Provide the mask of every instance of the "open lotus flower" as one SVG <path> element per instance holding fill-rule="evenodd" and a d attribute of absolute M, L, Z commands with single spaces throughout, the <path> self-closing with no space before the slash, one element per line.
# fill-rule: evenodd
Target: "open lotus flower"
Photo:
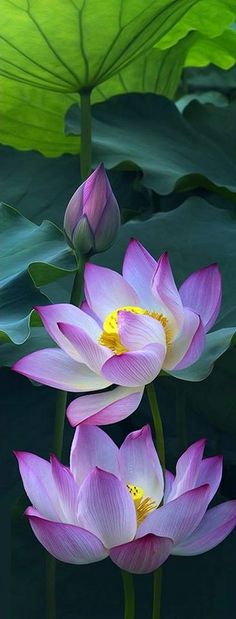
<path fill-rule="evenodd" d="M 177 462 L 176 477 L 167 471 L 165 489 L 162 470 L 153 443 L 149 425 L 129 434 L 119 449 L 104 431 L 95 426 L 81 425 L 76 429 L 70 455 L 70 469 L 64 466 L 53 455 L 50 463 L 30 453 L 16 452 L 25 489 L 33 505 L 25 511 L 36 537 L 46 549 L 58 559 L 70 563 L 83 564 L 98 561 L 108 556 L 122 569 L 135 573 L 148 573 L 158 568 L 170 554 L 183 555 L 196 555 L 206 552 L 221 542 L 232 530 L 236 523 L 236 501 L 229 501 L 207 510 L 208 505 L 219 487 L 222 471 L 222 457 L 202 459 L 205 441 L 200 440 L 187 449 Z"/>
<path fill-rule="evenodd" d="M 193 364 L 200 356 L 204 348 L 206 331 L 212 326 L 218 314 L 221 300 L 221 277 L 217 265 L 213 264 L 190 275 L 178 291 L 175 284 L 167 254 L 163 254 L 157 263 L 139 242 L 131 240 L 126 253 L 123 266 L 123 276 L 109 269 L 90 264 L 85 267 L 85 300 L 80 309 L 68 304 L 53 305 L 37 308 L 45 327 L 50 335 L 60 347 L 37 351 L 18 361 L 13 369 L 39 382 L 64 390 L 75 392 L 93 391 L 105 388 L 114 383 L 119 386 L 112 391 L 94 395 L 83 396 L 73 401 L 68 410 L 68 416 L 72 426 L 82 422 L 97 424 L 113 423 L 128 416 L 138 407 L 145 385 L 151 382 L 162 369 L 169 372 L 185 368 Z"/>

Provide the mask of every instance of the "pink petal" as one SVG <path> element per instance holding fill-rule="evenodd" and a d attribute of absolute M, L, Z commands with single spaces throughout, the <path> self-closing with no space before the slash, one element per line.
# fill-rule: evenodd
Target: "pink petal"
<path fill-rule="evenodd" d="M 222 476 L 223 460 L 222 456 L 214 456 L 216 457 L 205 458 L 200 464 L 199 471 L 196 482 L 196 487 L 208 483 L 210 487 L 209 503 L 216 493 L 219 487 L 221 480 Z"/>
<path fill-rule="evenodd" d="M 99 539 L 94 535 L 83 528 L 74 525 L 49 521 L 39 517 L 29 515 L 28 517 L 33 531 L 39 541 L 47 550 L 51 554 L 58 560 L 74 564 L 86 564 L 99 561 L 107 557 L 108 553 Z"/>
<path fill-rule="evenodd" d="M 126 484 L 130 483 L 142 487 L 144 491 L 144 496 L 152 498 L 159 505 L 163 497 L 164 483 L 162 470 L 152 438 L 150 427 L 147 425 L 140 430 L 130 433 L 126 438 L 121 446 L 119 453 L 120 475 Z"/>
<path fill-rule="evenodd" d="M 61 464 L 57 459 L 55 455 L 52 455 L 51 460 L 52 473 L 54 482 L 57 492 L 60 509 L 62 516 L 61 520 L 64 522 L 67 522 L 71 524 L 77 524 L 77 516 L 78 502 L 79 488 L 72 475 L 69 469 Z"/>
<path fill-rule="evenodd" d="M 206 441 L 205 439 L 201 439 L 190 446 L 181 456 L 177 462 L 176 469 L 176 475 L 172 485 L 172 489 L 170 495 L 169 493 L 168 502 L 183 494 L 192 489 L 195 488 L 199 473 Z M 206 482 L 203 480 L 202 485 Z"/>
<path fill-rule="evenodd" d="M 23 483 L 25 491 L 33 505 L 44 517 L 54 520 L 60 519 L 60 511 L 58 501 L 58 496 L 53 477 L 50 463 L 35 455 L 27 452 L 14 452 L 18 461 L 20 473 Z"/>
<path fill-rule="evenodd" d="M 109 381 L 121 385 L 131 387 L 142 387 L 155 379 L 161 370 L 165 354 L 165 347 L 160 344 L 150 344 L 140 351 L 129 352 L 119 355 L 115 355 L 108 360 L 104 365 L 102 369 L 102 375 Z"/>
<path fill-rule="evenodd" d="M 139 305 L 139 301 L 135 292 L 129 284 L 124 279 L 120 274 L 110 269 L 97 266 L 91 263 L 87 263 L 85 269 L 85 293 L 86 299 L 93 312 L 95 312 L 103 322 L 109 313 L 121 307 L 129 305 L 134 306 Z"/>
<path fill-rule="evenodd" d="M 75 431 L 70 454 L 70 468 L 78 484 L 80 484 L 89 473 L 96 467 L 112 473 L 119 477 L 118 456 L 119 452 L 118 448 L 109 436 L 102 430 L 96 426 L 91 426 L 83 424 L 75 430 Z"/>
<path fill-rule="evenodd" d="M 112 474 L 96 468 L 86 477 L 80 488 L 78 516 L 78 524 L 92 532 L 102 541 L 106 548 L 110 548 L 117 545 L 130 541 L 134 538 L 136 531 L 136 513 L 133 501 L 125 484 Z"/>
<path fill-rule="evenodd" d="M 66 338 L 74 347 L 77 351 L 80 359 L 84 363 L 93 371 L 99 374 L 103 363 L 113 355 L 112 351 L 105 347 L 99 344 L 98 338 L 94 339 L 82 329 L 79 327 L 64 323 L 57 323 L 60 330 Z"/>
<path fill-rule="evenodd" d="M 54 304 L 46 306 L 36 307 L 36 311 L 38 312 L 45 327 L 52 339 L 70 356 L 77 361 L 80 360 L 79 353 L 72 343 L 65 337 L 58 327 L 58 323 L 61 322 L 69 323 L 72 325 L 79 326 L 91 335 L 91 337 L 98 338 L 100 333 L 100 328 L 94 319 L 80 309 L 71 304 Z"/>
<path fill-rule="evenodd" d="M 102 323 L 99 318 L 92 310 L 88 304 L 87 301 L 83 301 L 80 306 L 80 309 L 85 313 L 92 317 L 100 327 L 101 329 L 102 327 Z"/>
<path fill-rule="evenodd" d="M 167 350 L 165 361 L 163 366 L 167 371 L 180 366 L 190 365 L 199 358 L 204 348 L 205 342 L 205 333 L 201 322 L 198 315 L 186 308 L 184 310 L 184 320 L 182 328 L 177 337 L 170 345 Z"/>
<path fill-rule="evenodd" d="M 175 478 L 173 474 L 169 471 L 166 468 L 165 473 L 165 486 L 164 499 L 164 503 L 168 502 L 168 498 L 172 489 L 172 486 Z"/>
<path fill-rule="evenodd" d="M 156 261 L 143 246 L 140 242 L 134 239 L 131 239 L 125 254 L 123 265 L 123 277 L 132 287 L 136 292 L 139 298 L 139 304 L 140 306 L 150 310 L 154 310 L 156 305 L 155 298 L 152 292 L 152 279 L 156 269 L 157 265 Z"/>
<path fill-rule="evenodd" d="M 181 360 L 181 361 L 176 364 L 174 370 L 181 370 L 186 368 L 192 365 L 199 359 L 203 352 L 205 347 L 205 334 L 203 325 L 201 321 L 200 322 L 198 328 L 185 355 Z"/>
<path fill-rule="evenodd" d="M 71 425 L 75 426 L 81 423 L 103 425 L 114 423 L 126 418 L 138 408 L 143 394 L 143 389 L 133 388 L 118 387 L 110 391 L 103 392 L 95 395 L 88 395 L 77 398 L 70 404 L 67 410 L 67 416 Z"/>
<path fill-rule="evenodd" d="M 189 491 L 164 505 L 156 510 L 150 513 L 139 527 L 137 536 L 141 537 L 149 533 L 153 533 L 154 535 L 168 537 L 174 540 L 175 545 L 177 543 L 195 530 L 201 521 L 206 511 L 209 500 L 209 486 L 205 485 Z"/>
<path fill-rule="evenodd" d="M 119 311 L 118 316 L 118 328 L 120 339 L 124 346 L 130 351 L 135 351 L 144 348 L 146 345 L 156 343 L 161 344 L 166 350 L 166 337 L 164 329 L 161 323 L 157 320 L 147 315 L 141 315 L 126 311 Z"/>
<path fill-rule="evenodd" d="M 189 556 L 192 555 L 197 555 L 209 551 L 223 541 L 230 533 L 234 528 L 236 524 L 236 501 L 232 500 L 217 506 L 207 511 L 201 522 L 192 534 L 173 548 L 173 554 Z"/>
<path fill-rule="evenodd" d="M 128 543 L 124 544 L 112 549 L 110 553 L 110 556 L 113 562 L 120 568 L 132 573 L 139 574 L 149 573 L 155 570 L 163 564 L 170 554 L 173 546 L 172 540 L 164 537 L 159 537 L 149 534 L 139 539 L 136 539 Z"/>
<path fill-rule="evenodd" d="M 155 297 L 159 313 L 160 311 L 168 320 L 168 326 L 172 335 L 172 340 L 182 328 L 184 318 L 183 311 L 183 307 L 181 299 L 175 283 L 168 257 L 167 253 L 163 253 L 158 261 L 155 273 L 152 282 L 152 291 Z"/>
<path fill-rule="evenodd" d="M 186 279 L 180 288 L 180 295 L 184 305 L 189 307 L 199 314 L 204 325 L 206 333 L 214 323 L 218 315 L 221 303 L 221 296 L 222 292 L 221 287 L 221 275 L 217 264 L 212 264 L 193 273 Z"/>
<path fill-rule="evenodd" d="M 60 349 L 53 348 L 51 349 L 45 349 L 37 351 L 26 356 L 16 362 L 12 369 L 17 372 L 26 376 L 31 379 L 43 384 L 59 389 L 71 392 L 95 391 L 106 387 L 110 384 L 107 380 L 91 371 L 87 366 L 72 359 Z"/>

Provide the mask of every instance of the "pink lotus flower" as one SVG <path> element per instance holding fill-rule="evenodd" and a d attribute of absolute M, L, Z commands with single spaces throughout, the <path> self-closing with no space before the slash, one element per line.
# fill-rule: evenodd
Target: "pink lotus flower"
<path fill-rule="evenodd" d="M 103 165 L 104 164 L 100 164 L 84 183 L 81 184 L 73 195 L 67 206 L 64 219 L 64 228 L 67 239 L 77 253 L 87 256 L 96 253 L 107 250 L 113 243 L 118 233 L 120 224 L 120 213 L 118 204 L 112 190 Z"/>
<path fill-rule="evenodd" d="M 70 423 L 75 426 L 81 422 L 103 425 L 116 422 L 130 415 L 139 406 L 145 385 L 151 382 L 162 369 L 169 372 L 190 366 L 199 358 L 204 348 L 205 333 L 213 324 L 218 314 L 221 300 L 221 278 L 217 265 L 213 264 L 194 273 L 187 278 L 178 292 L 175 284 L 167 254 L 163 254 L 157 263 L 139 242 L 131 239 L 126 253 L 123 266 L 123 276 L 109 269 L 90 264 L 85 267 L 85 290 L 86 300 L 79 309 L 69 304 L 52 305 L 36 308 L 48 332 L 60 348 L 52 348 L 37 351 L 19 360 L 14 366 L 14 370 L 34 380 L 56 388 L 72 392 L 98 391 L 113 384 L 120 385 L 113 390 L 94 395 L 88 395 L 75 399 L 70 405 L 67 412 Z"/>
<path fill-rule="evenodd" d="M 82 564 L 98 561 L 109 556 L 121 568 L 134 573 L 148 573 L 158 568 L 170 555 L 196 555 L 206 552 L 221 542 L 232 530 L 236 523 L 236 501 L 229 501 L 207 510 L 208 505 L 219 487 L 222 471 L 222 460 L 220 456 L 202 459 L 205 441 L 201 440 L 189 447 L 177 462 L 176 476 L 167 471 L 165 490 L 162 470 L 153 443 L 149 425 L 129 434 L 119 449 L 104 431 L 95 426 L 81 425 L 76 429 L 70 455 L 70 469 L 64 466 L 53 455 L 50 463 L 30 453 L 20 452 L 16 453 L 25 490 L 32 502 L 26 513 L 36 537 L 46 549 L 58 559 L 69 563 Z"/>

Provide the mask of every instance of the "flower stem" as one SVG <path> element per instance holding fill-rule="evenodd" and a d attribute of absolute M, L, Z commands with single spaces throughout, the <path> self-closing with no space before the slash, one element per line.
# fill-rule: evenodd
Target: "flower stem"
<path fill-rule="evenodd" d="M 61 459 L 63 446 L 63 440 L 65 417 L 67 398 L 67 392 L 59 390 L 57 391 L 56 404 L 56 411 L 54 427 L 53 450 L 58 459 Z M 56 561 L 54 557 L 47 552 L 46 559 L 46 615 L 47 619 L 56 619 L 56 610 L 55 593 Z M 70 301 L 75 305 L 80 305 L 83 293 L 83 279 L 85 263 L 85 259 L 81 258 L 78 267 L 74 280 Z"/>
<path fill-rule="evenodd" d="M 165 469 L 165 450 L 163 429 L 162 422 L 159 409 L 157 400 L 156 395 L 154 383 L 152 382 L 146 386 L 147 393 L 151 411 L 152 415 L 155 432 L 155 439 L 156 447 L 160 462 L 164 473 Z M 153 604 L 152 619 L 160 619 L 161 607 L 162 578 L 162 569 L 160 568 L 154 572 L 153 577 Z"/>
<path fill-rule="evenodd" d="M 181 453 L 186 450 L 188 443 L 187 433 L 186 420 L 186 395 L 184 389 L 182 385 L 181 386 L 177 385 L 176 390 L 176 428 L 179 444 L 179 448 Z"/>
<path fill-rule="evenodd" d="M 161 615 L 161 602 L 162 580 L 162 569 L 160 568 L 154 572 L 153 577 L 153 602 L 152 619 L 160 619 Z"/>
<path fill-rule="evenodd" d="M 159 459 L 164 472 L 165 469 L 165 450 L 163 429 L 162 422 L 159 409 L 157 400 L 156 395 L 154 383 L 153 382 L 147 385 L 146 384 L 146 389 L 152 415 L 155 432 L 155 439 L 156 447 Z"/>
<path fill-rule="evenodd" d="M 81 100 L 81 136 L 80 163 L 81 181 L 85 180 L 91 172 L 91 153 L 92 149 L 91 144 L 91 115 L 90 90 L 85 90 L 80 92 Z M 54 429 L 53 450 L 59 460 L 62 454 L 65 417 L 67 398 L 67 392 L 61 391 L 57 391 L 56 412 Z M 56 588 L 55 584 L 56 580 L 56 562 L 54 557 L 47 553 L 46 558 L 46 615 L 47 619 L 56 619 L 56 605 L 55 598 Z M 75 276 L 71 294 L 70 302 L 77 306 L 81 304 L 83 293 L 83 282 L 85 261 L 81 256 Z"/>
<path fill-rule="evenodd" d="M 89 175 L 91 171 L 92 155 L 91 127 L 91 113 L 90 90 L 85 89 L 80 92 L 80 97 L 81 107 L 80 111 L 81 129 L 80 156 L 80 160 L 81 180 L 84 181 Z"/>
<path fill-rule="evenodd" d="M 56 619 L 56 608 L 55 597 L 56 581 L 55 577 L 56 563 L 54 557 L 47 553 L 46 556 L 46 619 Z"/>
<path fill-rule="evenodd" d="M 121 570 L 122 579 L 123 583 L 124 597 L 124 619 L 134 619 L 135 615 L 135 595 L 134 591 L 133 578 L 132 574 L 129 573 L 125 571 Z"/>

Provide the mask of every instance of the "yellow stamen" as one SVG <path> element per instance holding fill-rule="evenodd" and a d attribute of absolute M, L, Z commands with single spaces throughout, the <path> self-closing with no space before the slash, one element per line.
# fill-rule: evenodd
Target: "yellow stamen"
<path fill-rule="evenodd" d="M 120 339 L 118 331 L 118 315 L 119 311 L 124 311 L 131 312 L 137 314 L 146 315 L 151 317 L 159 321 L 165 329 L 166 333 L 167 343 L 169 338 L 167 326 L 168 320 L 163 314 L 155 311 L 151 311 L 140 307 L 130 306 L 123 306 L 112 312 L 106 317 L 103 326 L 103 332 L 99 339 L 100 344 L 107 347 L 113 351 L 117 355 L 127 352 L 128 349 L 123 345 Z"/>
<path fill-rule="evenodd" d="M 127 487 L 130 493 L 135 505 L 137 518 L 137 522 L 138 526 L 140 525 L 149 513 L 157 508 L 156 502 L 149 497 L 143 498 L 144 494 L 144 490 L 140 487 L 132 484 L 127 484 Z"/>

